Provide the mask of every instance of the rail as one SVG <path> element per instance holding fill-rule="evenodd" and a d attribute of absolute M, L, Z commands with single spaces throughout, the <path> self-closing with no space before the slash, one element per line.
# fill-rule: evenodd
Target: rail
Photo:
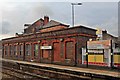
<path fill-rule="evenodd" d="M 43 76 L 39 75 L 33 73 L 25 72 L 24 71 L 11 68 L 10 68 L 3 66 L 2 69 L 2 73 L 5 74 L 9 75 L 15 78 L 24 80 L 29 79 L 39 79 L 43 80 L 41 79 L 48 80 L 51 78 Z"/>

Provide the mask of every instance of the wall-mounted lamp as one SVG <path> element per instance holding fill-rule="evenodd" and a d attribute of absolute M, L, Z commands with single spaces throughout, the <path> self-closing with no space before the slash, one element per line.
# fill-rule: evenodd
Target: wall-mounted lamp
<path fill-rule="evenodd" d="M 62 37 L 60 40 L 61 42 L 65 40 L 63 39 Z"/>
<path fill-rule="evenodd" d="M 42 41 L 40 40 L 37 42 L 40 43 Z"/>

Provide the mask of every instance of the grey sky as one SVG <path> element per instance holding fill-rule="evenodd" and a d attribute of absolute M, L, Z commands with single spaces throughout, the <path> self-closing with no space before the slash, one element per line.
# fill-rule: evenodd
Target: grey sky
<path fill-rule="evenodd" d="M 26 23 L 32 23 L 40 18 L 41 18 L 45 15 L 47 15 L 52 19 L 71 25 L 71 3 L 69 2 L 48 2 L 44 3 L 38 2 L 10 2 L 5 5 L 3 5 L 2 10 L 2 22 L 1 21 L 0 24 L 2 23 L 2 31 L 2 35 L 12 35 L 16 33 L 16 32 L 20 33 L 23 32 L 24 26 L 22 26 Z M 118 3 L 116 2 L 83 2 L 83 5 L 81 6 L 75 6 L 75 25 L 79 25 L 81 24 L 89 26 L 94 28 L 99 27 L 97 28 L 105 29 L 110 33 L 116 36 L 118 35 Z"/>
<path fill-rule="evenodd" d="M 120 15 L 118 15 L 118 35 L 120 38 Z M 120 14 L 120 1 L 118 4 L 118 14 Z"/>

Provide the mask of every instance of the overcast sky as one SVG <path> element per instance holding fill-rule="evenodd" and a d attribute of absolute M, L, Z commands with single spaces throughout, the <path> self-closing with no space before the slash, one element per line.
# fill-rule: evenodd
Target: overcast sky
<path fill-rule="evenodd" d="M 2 16 L 0 12 L 0 17 L 2 17 L 2 19 L 0 22 L 0 24 L 2 28 L 0 29 L 2 33 L 0 33 L 0 39 L 3 38 L 10 36 L 14 36 L 14 35 L 16 32 L 19 33 L 23 32 L 24 26 L 22 26 L 26 23 L 30 23 L 30 24 L 34 22 L 40 18 L 43 18 L 45 14 L 46 15 L 50 17 L 50 19 L 54 20 L 70 25 L 72 24 L 71 3 L 72 2 L 16 2 L 12 1 L 14 2 L 6 2 L 2 4 L 2 7 L 0 11 L 2 12 Z M 116 36 L 118 36 L 118 3 L 116 2 L 82 2 L 82 5 L 78 6 L 79 5 L 74 6 L 75 10 L 75 25 L 85 25 L 89 26 L 93 28 L 100 28 L 104 30 L 106 29 L 108 32 Z"/>

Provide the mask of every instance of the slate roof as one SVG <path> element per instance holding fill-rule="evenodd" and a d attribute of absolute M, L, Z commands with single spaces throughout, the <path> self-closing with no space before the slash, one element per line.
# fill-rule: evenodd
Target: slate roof
<path fill-rule="evenodd" d="M 41 27 L 43 28 L 41 29 L 52 27 L 59 25 L 63 25 L 67 27 L 70 25 L 66 25 L 62 23 L 52 20 L 50 21 L 45 25 Z"/>

